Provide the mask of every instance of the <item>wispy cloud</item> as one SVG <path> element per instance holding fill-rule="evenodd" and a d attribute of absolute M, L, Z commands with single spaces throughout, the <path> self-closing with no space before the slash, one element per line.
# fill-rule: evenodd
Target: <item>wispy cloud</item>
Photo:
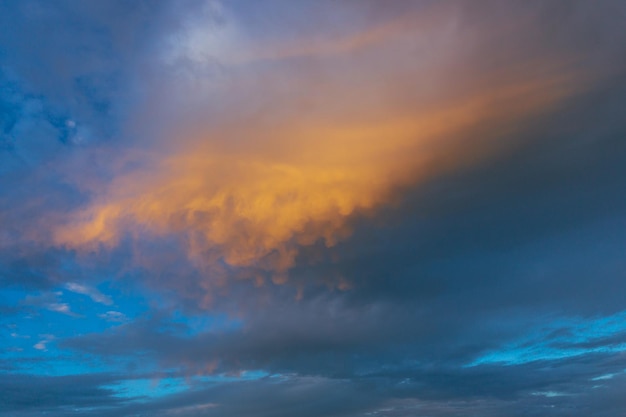
<path fill-rule="evenodd" d="M 109 322 L 123 323 L 124 322 L 128 321 L 128 318 L 123 313 L 116 311 L 107 311 L 106 313 L 100 314 L 97 316 Z"/>
<path fill-rule="evenodd" d="M 96 288 L 76 283 L 70 283 L 65 284 L 65 289 L 72 292 L 79 294 L 85 295 L 91 298 L 94 302 L 106 305 L 112 305 L 113 303 L 112 299 L 108 296 L 102 293 Z"/>
<path fill-rule="evenodd" d="M 47 351 L 47 345 L 55 339 L 55 335 L 46 334 L 42 334 L 44 335 L 40 335 L 41 340 L 34 345 L 33 346 L 34 349 L 41 351 Z"/>
<path fill-rule="evenodd" d="M 67 303 L 60 300 L 62 293 L 60 292 L 46 292 L 38 295 L 29 295 L 21 301 L 22 305 L 31 307 L 40 308 L 74 317 L 79 317 L 79 315 L 72 311 L 71 306 Z"/>

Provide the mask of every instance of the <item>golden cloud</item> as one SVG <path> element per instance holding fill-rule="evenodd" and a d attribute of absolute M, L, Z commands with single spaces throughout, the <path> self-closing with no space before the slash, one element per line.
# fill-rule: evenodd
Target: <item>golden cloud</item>
<path fill-rule="evenodd" d="M 392 200 L 396 188 L 415 183 L 478 158 L 501 144 L 471 136 L 475 129 L 504 129 L 549 108 L 570 92 L 576 80 L 555 70 L 530 78 L 512 72 L 494 75 L 492 82 L 484 83 L 489 74 L 462 74 L 471 83 L 473 77 L 485 87 L 454 92 L 446 84 L 457 85 L 453 77 L 461 73 L 457 70 L 440 73 L 442 63 L 449 64 L 449 55 L 425 64 L 419 56 L 407 57 L 404 49 L 413 29 L 403 20 L 401 26 L 385 26 L 358 38 L 366 41 L 347 40 L 330 49 L 316 45 L 302 49 L 308 54 L 323 51 L 306 71 L 289 61 L 296 52 L 272 54 L 288 61 L 273 65 L 270 75 L 259 76 L 247 67 L 231 79 L 230 92 L 240 98 L 234 101 L 244 108 L 246 99 L 263 97 L 262 111 L 245 113 L 232 108 L 226 119 L 177 135 L 149 168 L 119 175 L 89 206 L 76 213 L 55 231 L 55 244 L 78 249 L 117 245 L 125 235 L 134 237 L 180 235 L 190 260 L 204 266 L 224 262 L 232 267 L 257 268 L 272 272 L 279 282 L 294 264 L 299 248 L 322 240 L 329 246 L 350 235 L 349 220 L 354 213 L 374 210 Z M 438 92 L 424 94 L 416 80 L 423 79 L 437 83 Z M 379 63 L 381 59 L 397 58 L 397 63 Z M 359 48 L 352 56 L 343 57 L 353 46 Z M 250 70 L 260 84 L 249 83 Z"/>

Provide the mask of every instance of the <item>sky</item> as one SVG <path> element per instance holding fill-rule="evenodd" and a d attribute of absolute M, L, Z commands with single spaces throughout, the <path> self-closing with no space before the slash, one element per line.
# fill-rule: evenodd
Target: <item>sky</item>
<path fill-rule="evenodd" d="M 438 1 L 328 0 L 0 0 L 0 416 L 179 417 L 613 417 L 626 414 L 626 44 L 626 3 L 619 0 Z"/>

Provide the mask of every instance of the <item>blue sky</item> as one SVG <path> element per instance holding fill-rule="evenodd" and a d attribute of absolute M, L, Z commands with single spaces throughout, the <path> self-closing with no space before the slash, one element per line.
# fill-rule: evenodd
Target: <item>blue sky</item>
<path fill-rule="evenodd" d="M 626 260 L 626 135 L 626 52 L 625 5 L 619 1 L 334 1 L 242 0 L 124 1 L 26 0 L 0 3 L 0 416 L 164 416 L 293 417 L 617 416 L 626 412 Z"/>

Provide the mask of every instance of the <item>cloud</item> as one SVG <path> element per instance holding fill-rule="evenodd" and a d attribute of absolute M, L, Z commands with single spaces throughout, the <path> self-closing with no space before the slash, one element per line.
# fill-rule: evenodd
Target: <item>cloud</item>
<path fill-rule="evenodd" d="M 372 41 L 356 42 L 355 51 L 340 60 L 316 46 L 305 54 L 308 66 L 289 62 L 290 53 L 264 68 L 255 57 L 246 64 L 224 64 L 232 74 L 230 78 L 217 78 L 215 87 L 198 94 L 221 93 L 230 98 L 224 107 L 191 120 L 185 125 L 171 124 L 167 130 L 169 140 L 138 157 L 140 168 L 116 175 L 85 207 L 73 213 L 52 232 L 56 246 L 84 251 L 116 248 L 126 239 L 137 241 L 174 237 L 185 248 L 187 259 L 215 280 L 234 273 L 264 281 L 269 275 L 275 282 L 284 282 L 302 248 L 322 241 L 328 248 L 350 235 L 350 217 L 375 211 L 397 200 L 397 190 L 464 167 L 511 146 L 498 138 L 520 129 L 526 119 L 547 113 L 565 99 L 581 91 L 593 77 L 577 69 L 569 69 L 570 50 L 560 55 L 541 51 L 525 52 L 505 67 L 484 68 L 480 61 L 499 51 L 479 50 L 469 63 L 458 52 L 480 40 L 499 35 L 499 27 L 488 27 L 477 33 L 472 25 L 435 9 L 423 13 L 441 24 L 407 24 L 418 15 L 366 27 L 364 36 Z M 519 72 L 518 63 L 532 58 L 537 71 Z M 137 256 L 144 268 L 153 262 L 144 254 Z M 243 45 L 244 50 L 254 51 L 254 45 Z M 207 290 L 214 285 L 205 279 Z M 416 54 L 406 55 L 407 48 Z"/>
<path fill-rule="evenodd" d="M 47 344 L 54 340 L 56 336 L 48 334 L 43 334 L 45 335 L 39 335 L 42 339 L 34 345 L 33 346 L 34 349 L 41 351 L 47 351 Z"/>
<path fill-rule="evenodd" d="M 0 5 L 0 83 L 0 277 L 7 300 L 0 310 L 33 336 L 20 352 L 11 344 L 1 345 L 0 401 L 12 416 L 83 414 L 97 416 L 293 416 L 429 416 L 620 415 L 624 407 L 624 285 L 626 126 L 623 119 L 626 84 L 622 2 L 449 2 L 269 2 L 180 2 L 87 4 L 65 1 Z M 136 380 L 185 379 L 185 388 L 152 395 L 130 389 Z M 54 340 L 35 326 L 62 325 L 65 332 Z M 63 290 L 91 298 L 72 297 L 72 307 L 61 298 Z M 85 316 L 80 320 L 68 319 L 75 307 Z M 47 38 L 39 28 L 60 27 Z M 55 321 L 29 320 L 30 312 Z M 83 375 L 42 376 L 77 372 Z"/>
<path fill-rule="evenodd" d="M 122 323 L 127 321 L 128 319 L 123 313 L 116 311 L 106 311 L 108 312 L 99 315 L 99 317 L 107 321 L 111 322 L 115 322 Z"/>
<path fill-rule="evenodd" d="M 71 313 L 69 305 L 66 303 L 52 303 L 47 305 L 47 308 L 52 311 L 58 312 L 69 315 L 73 313 Z"/>
<path fill-rule="evenodd" d="M 117 380 L 114 375 L 93 375 L 58 377 L 50 376 L 20 375 L 5 375 L 0 376 L 1 395 L 3 407 L 2 411 L 21 416 L 35 415 L 43 411 L 56 413 L 52 415 L 62 415 L 70 410 L 82 410 L 89 412 L 90 407 L 96 406 L 103 407 L 119 404 L 122 400 L 114 396 L 114 392 L 104 386 Z"/>
<path fill-rule="evenodd" d="M 60 292 L 45 292 L 38 295 L 27 295 L 20 303 L 21 306 L 32 307 L 39 309 L 46 309 L 46 310 L 63 314 L 74 317 L 81 317 L 74 312 L 73 312 L 69 304 L 59 300 L 59 297 L 63 294 Z"/>
<path fill-rule="evenodd" d="M 65 288 L 69 291 L 79 294 L 85 295 L 91 298 L 94 302 L 106 305 L 112 305 L 113 303 L 112 299 L 108 296 L 101 293 L 98 289 L 80 284 L 72 282 L 65 284 Z"/>

